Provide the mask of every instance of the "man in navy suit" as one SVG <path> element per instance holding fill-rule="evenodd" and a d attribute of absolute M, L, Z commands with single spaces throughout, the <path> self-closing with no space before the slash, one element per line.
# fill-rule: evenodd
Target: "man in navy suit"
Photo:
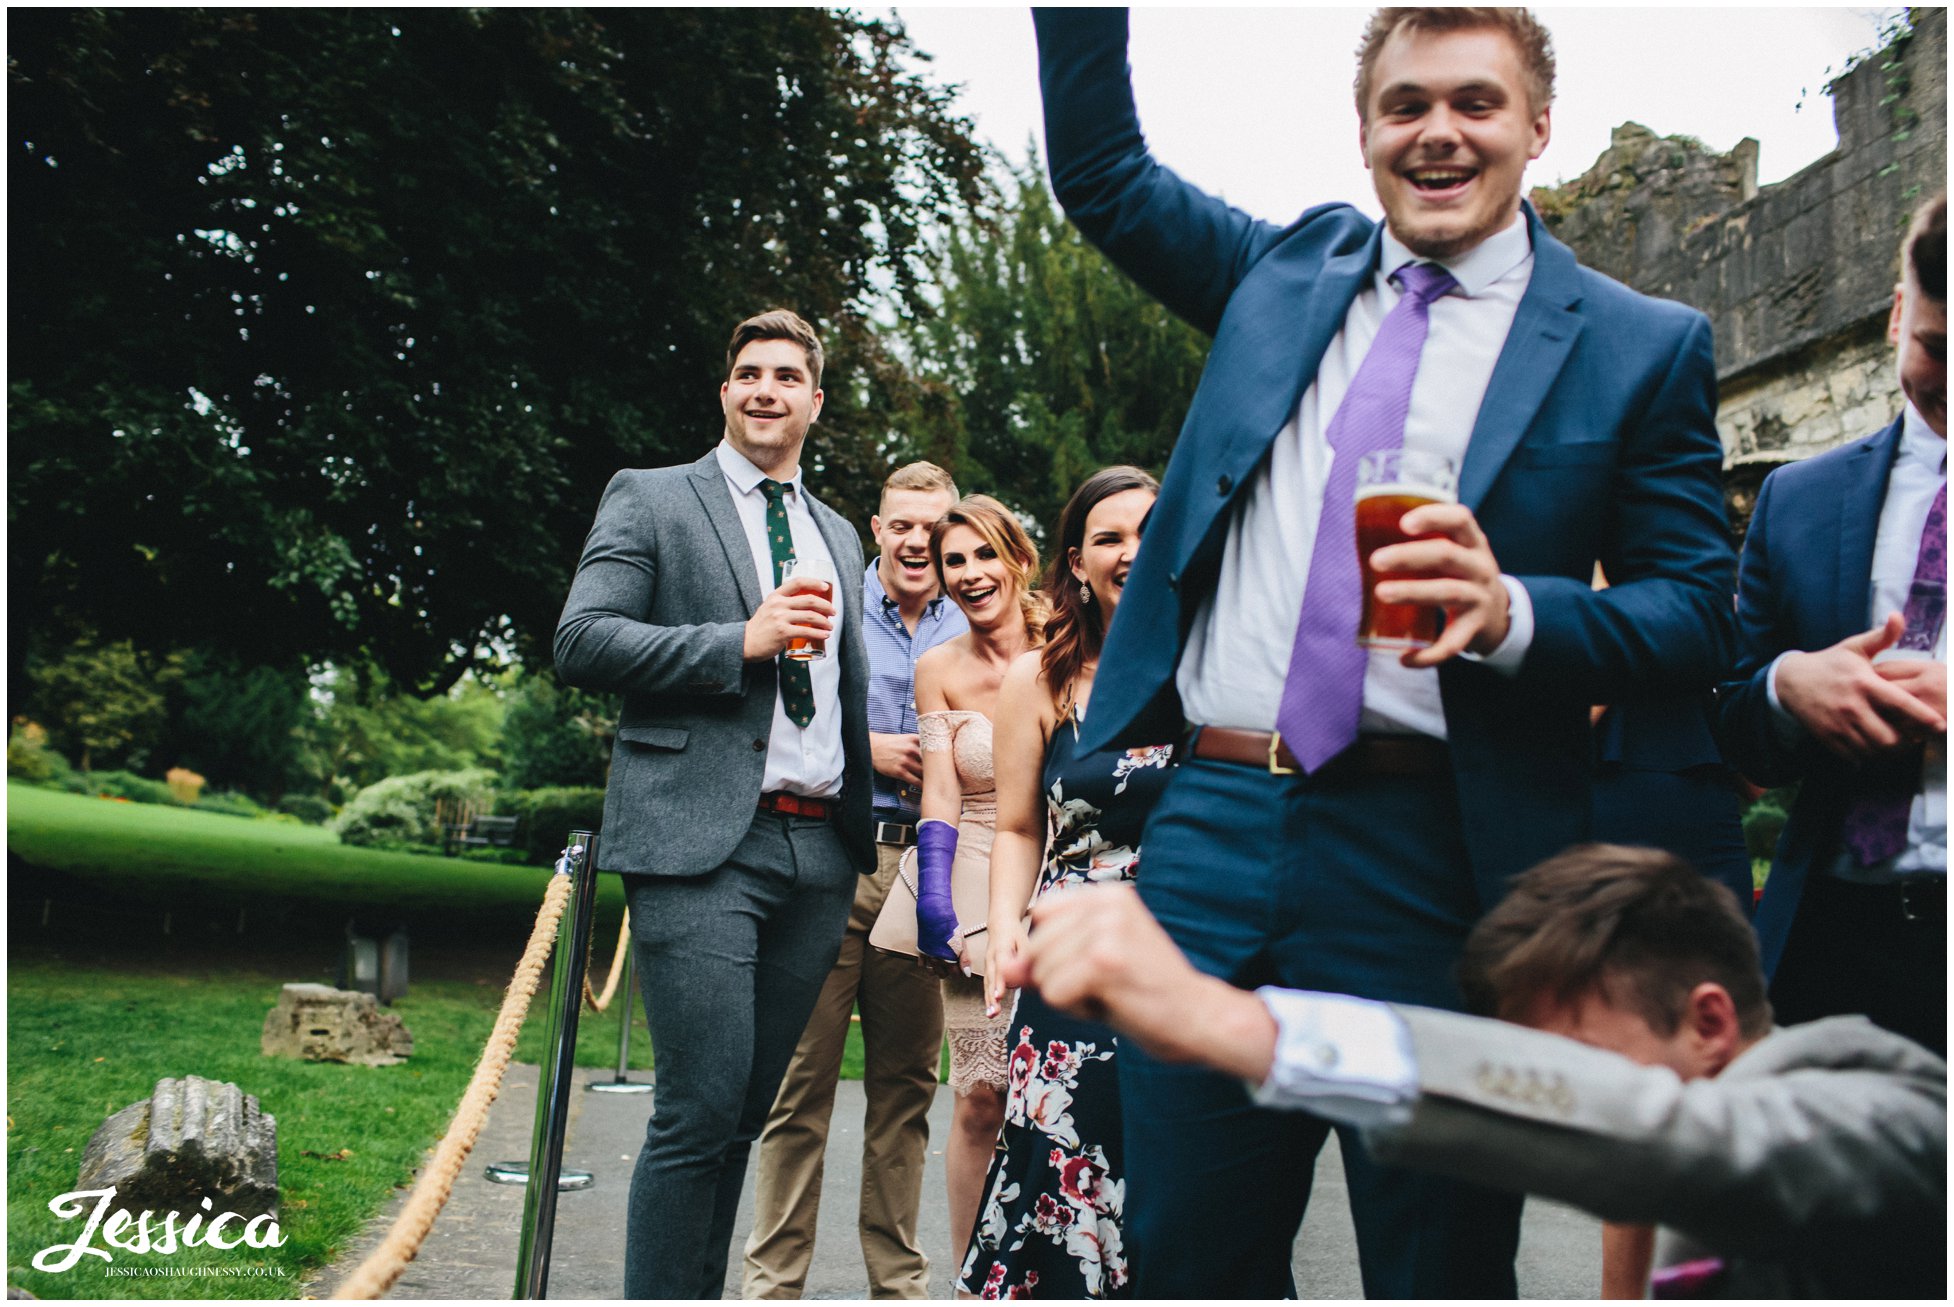
<path fill-rule="evenodd" d="M 1909 232 L 1889 323 L 1907 408 L 1878 435 L 1776 470 L 1763 483 L 1746 540 L 1739 585 L 1740 654 L 1735 679 L 1719 691 L 1719 730 L 1729 761 L 1760 784 L 1802 782 L 1755 919 L 1774 1006 L 1786 1023 L 1856 1012 L 1943 1053 L 1946 1046 L 1946 632 L 1946 414 L 1945 323 L 1946 196 L 1922 207 Z"/>
<path fill-rule="evenodd" d="M 1731 656 L 1731 560 L 1722 514 L 1710 330 L 1699 313 L 1641 296 L 1580 266 L 1520 201 L 1522 174 L 1549 140 L 1553 64 L 1548 34 L 1523 10 L 1384 10 L 1374 17 L 1359 58 L 1357 132 L 1387 220 L 1381 225 L 1342 204 L 1311 208 L 1285 228 L 1250 219 L 1155 163 L 1140 134 L 1125 59 L 1127 16 L 1119 10 L 1037 12 L 1049 160 L 1057 196 L 1084 235 L 1165 304 L 1215 339 L 1109 639 L 1081 747 L 1187 738 L 1185 756 L 1145 834 L 1141 896 L 1198 968 L 1242 986 L 1276 983 L 1457 1010 L 1453 968 L 1468 930 L 1514 874 L 1583 837 L 1589 820 L 1590 703 L 1709 687 Z M 1328 1122 L 1254 1108 L 1238 1081 L 1121 1049 L 1128 1177 L 1126 1242 L 1140 1297 L 1290 1296 L 1290 1252 Z M 1366 1292 L 1374 1296 L 1513 1296 L 1519 1202 L 1488 1191 L 1379 1166 L 1349 1132 L 1342 1139 Z M 1402 656 L 1366 655 L 1354 646 L 1360 598 L 1352 519 L 1354 466 L 1363 453 L 1400 447 L 1447 456 L 1459 469 L 1459 503 L 1418 507 L 1401 524 L 1420 539 L 1375 551 L 1379 599 L 1442 606 L 1446 624 L 1435 645 Z M 1591 589 L 1597 560 L 1614 584 Z"/>

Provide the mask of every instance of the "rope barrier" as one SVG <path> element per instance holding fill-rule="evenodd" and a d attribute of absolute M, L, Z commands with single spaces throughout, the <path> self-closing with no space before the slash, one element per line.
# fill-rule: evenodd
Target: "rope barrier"
<path fill-rule="evenodd" d="M 604 1013 L 615 996 L 622 974 L 629 944 L 629 915 L 628 908 L 621 922 L 614 955 L 602 993 L 594 994 L 587 973 L 582 979 L 583 998 L 591 1010 L 600 1014 Z"/>
<path fill-rule="evenodd" d="M 536 992 L 571 893 L 570 876 L 553 875 L 521 960 L 517 965 L 481 1059 L 430 1162 L 384 1240 L 339 1287 L 332 1297 L 342 1300 L 377 1299 L 388 1291 L 419 1251 L 474 1146 L 514 1053 L 517 1035 Z"/>

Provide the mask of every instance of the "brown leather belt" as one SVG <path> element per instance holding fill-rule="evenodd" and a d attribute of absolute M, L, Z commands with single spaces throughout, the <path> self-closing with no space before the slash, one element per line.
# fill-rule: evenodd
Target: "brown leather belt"
<path fill-rule="evenodd" d="M 834 801 L 784 792 L 762 793 L 757 804 L 759 810 L 826 820 L 833 814 Z"/>
<path fill-rule="evenodd" d="M 1347 779 L 1357 777 L 1416 777 L 1438 775 L 1450 769 L 1449 750 L 1444 742 L 1427 736 L 1369 736 L 1360 736 L 1357 741 L 1314 773 L 1314 779 Z M 1196 728 L 1188 752 L 1193 758 L 1229 762 L 1266 769 L 1273 774 L 1296 774 L 1302 770 L 1288 745 L 1275 733 L 1206 726 Z"/>

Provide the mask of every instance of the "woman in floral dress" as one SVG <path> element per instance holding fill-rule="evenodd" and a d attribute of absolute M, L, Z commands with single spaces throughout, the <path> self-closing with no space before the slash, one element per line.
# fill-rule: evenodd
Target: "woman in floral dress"
<path fill-rule="evenodd" d="M 998 813 L 991 863 L 989 1002 L 992 1012 L 1007 1012 L 1012 996 L 1001 983 L 999 962 L 1023 947 L 1023 916 L 1035 894 L 1062 892 L 1066 885 L 1132 880 L 1145 816 L 1164 786 L 1171 746 L 1079 754 L 1077 742 L 1103 639 L 1137 547 L 1140 524 L 1159 490 L 1153 478 L 1136 468 L 1112 467 L 1095 474 L 1074 494 L 1061 515 L 1045 591 L 1053 605 L 1044 647 L 1019 656 L 1004 679 L 995 716 L 994 752 Z M 1057 1013 L 1029 992 L 1019 995 L 1011 1023 L 1006 1119 L 985 1182 L 983 1203 L 957 1285 L 959 1293 L 986 1298 L 1096 1298 L 1125 1296 L 1129 1277 L 1121 1237 L 1124 1188 L 1114 1036 L 1108 1027 Z"/>

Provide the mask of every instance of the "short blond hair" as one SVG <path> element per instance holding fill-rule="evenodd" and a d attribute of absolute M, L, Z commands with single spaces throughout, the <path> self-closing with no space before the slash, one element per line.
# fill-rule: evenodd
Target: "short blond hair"
<path fill-rule="evenodd" d="M 805 354 L 813 388 L 819 389 L 824 360 L 822 344 L 813 327 L 796 313 L 785 308 L 774 308 L 744 320 L 735 328 L 727 349 L 727 373 L 730 377 L 739 354 L 748 344 L 761 340 L 787 340 L 799 345 Z"/>
<path fill-rule="evenodd" d="M 1393 7 L 1374 10 L 1358 50 L 1358 67 L 1355 80 L 1355 99 L 1360 121 L 1368 122 L 1369 101 L 1375 64 L 1389 38 L 1399 30 L 1436 32 L 1490 29 L 1503 33 L 1514 43 L 1527 79 L 1531 111 L 1537 114 L 1553 102 L 1556 69 L 1551 34 L 1528 9 L 1507 7 Z"/>
<path fill-rule="evenodd" d="M 889 492 L 900 490 L 928 492 L 947 492 L 953 500 L 959 498 L 959 491 L 950 473 L 932 462 L 920 460 L 896 468 L 885 480 L 881 488 L 879 503 L 885 502 Z"/>

